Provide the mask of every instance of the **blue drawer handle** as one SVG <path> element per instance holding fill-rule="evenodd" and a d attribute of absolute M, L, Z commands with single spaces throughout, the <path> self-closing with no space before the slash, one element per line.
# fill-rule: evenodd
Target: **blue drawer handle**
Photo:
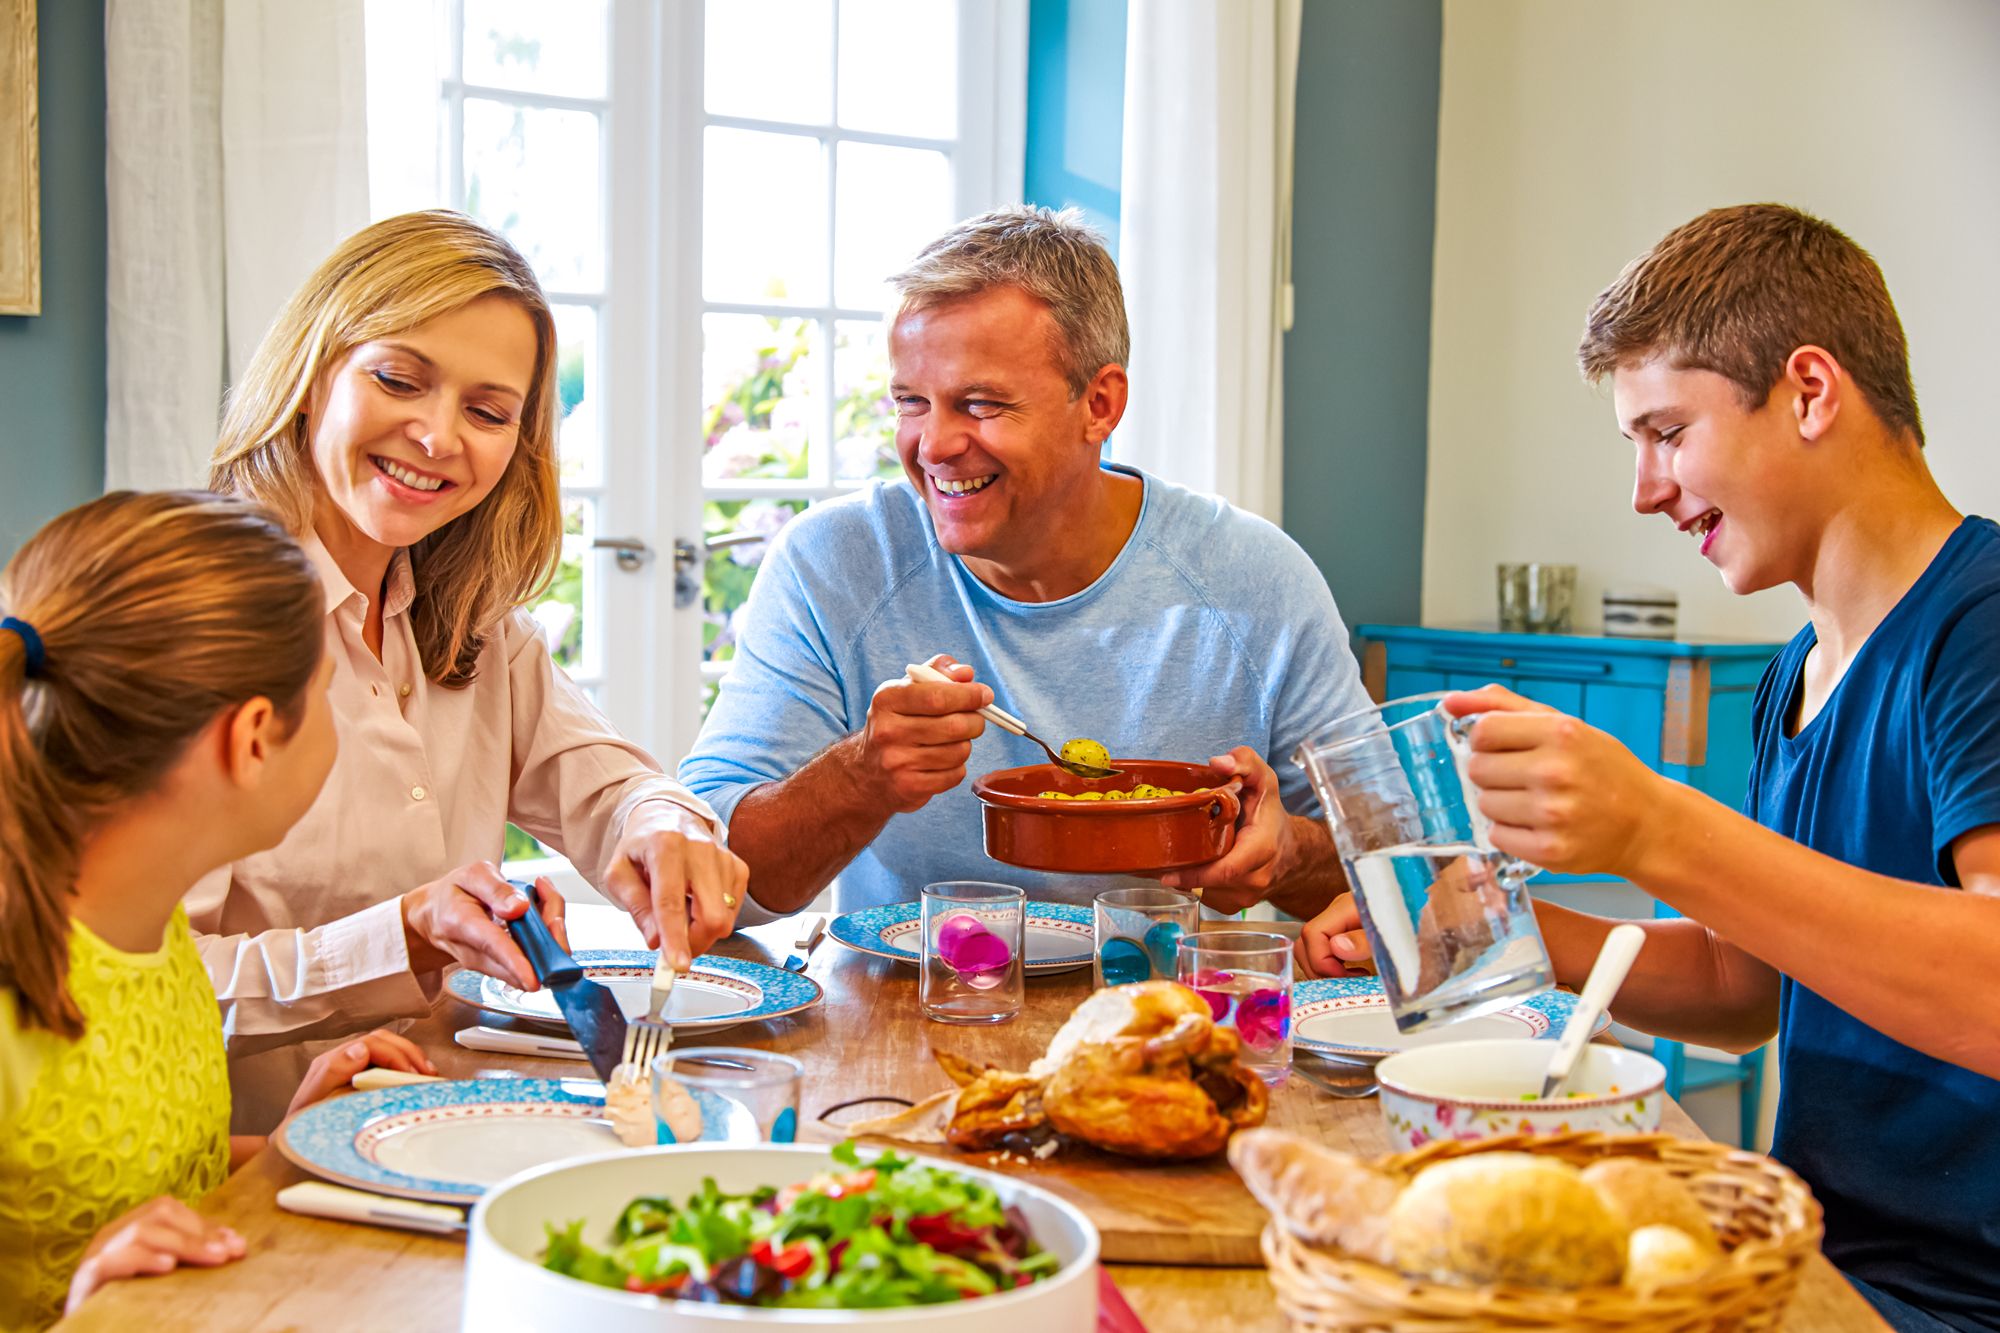
<path fill-rule="evenodd" d="M 1502 657 L 1498 658 L 1458 658 L 1434 656 L 1426 659 L 1424 665 L 1429 667 L 1478 673 L 1503 671 L 1542 677 L 1588 679 L 1602 678 L 1611 674 L 1613 665 L 1605 662 L 1583 663 Z"/>

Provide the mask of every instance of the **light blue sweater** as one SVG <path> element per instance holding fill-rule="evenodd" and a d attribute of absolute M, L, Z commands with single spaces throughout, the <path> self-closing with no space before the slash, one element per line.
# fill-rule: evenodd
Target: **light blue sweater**
<path fill-rule="evenodd" d="M 938 546 L 925 505 L 906 482 L 887 483 L 811 509 L 785 527 L 766 557 L 740 622 L 738 657 L 679 776 L 726 820 L 752 787 L 788 776 L 828 745 L 862 727 L 876 686 L 940 651 L 971 665 L 1005 708 L 1054 745 L 1076 735 L 1102 740 L 1114 756 L 1201 761 L 1248 743 L 1276 766 L 1288 809 L 1317 814 L 1318 804 L 1290 754 L 1309 730 L 1369 703 L 1330 590 L 1306 554 L 1277 527 L 1215 498 L 1141 475 L 1146 494 L 1136 528 L 1112 566 L 1091 587 L 1052 603 L 1019 602 L 995 593 Z M 1005 866 L 984 856 L 981 811 L 967 781 L 913 813 L 898 814 L 838 878 L 837 910 L 916 899 L 927 882 L 985 879 L 1022 886 L 1031 898 L 1084 903 L 1118 879 L 1047 874 Z M 969 775 L 1047 760 L 1031 743 L 990 726 L 973 746 Z"/>

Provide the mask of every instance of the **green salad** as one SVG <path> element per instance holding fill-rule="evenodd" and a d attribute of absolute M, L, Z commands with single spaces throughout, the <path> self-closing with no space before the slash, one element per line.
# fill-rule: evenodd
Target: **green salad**
<path fill-rule="evenodd" d="M 684 1204 L 662 1197 L 636 1197 L 615 1221 L 608 1249 L 598 1249 L 582 1239 L 583 1222 L 549 1226 L 544 1267 L 601 1286 L 688 1300 L 787 1308 L 885 1308 L 950 1302 L 1004 1292 L 1054 1274 L 1058 1258 L 1037 1246 L 1019 1210 L 1003 1205 L 993 1190 L 958 1173 L 887 1153 L 863 1166 L 851 1141 L 831 1152 L 838 1168 L 790 1186 L 727 1195 L 710 1179 Z"/>

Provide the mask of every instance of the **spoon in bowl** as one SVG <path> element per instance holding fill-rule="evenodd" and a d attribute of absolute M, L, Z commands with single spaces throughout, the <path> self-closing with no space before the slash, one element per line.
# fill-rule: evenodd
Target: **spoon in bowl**
<path fill-rule="evenodd" d="M 978 710 L 981 715 L 1005 731 L 1029 740 L 1044 750 L 1051 762 L 1076 776 L 1088 779 L 1098 779 L 1117 776 L 1120 770 L 1084 764 L 1063 758 L 1044 741 L 1029 732 L 1019 719 L 994 705 L 990 704 Z M 905 671 L 911 680 L 928 683 L 957 684 L 951 677 L 925 664 L 909 664 Z"/>
<path fill-rule="evenodd" d="M 1628 923 L 1612 928 L 1603 942 L 1575 1009 L 1569 1018 L 1551 1061 L 1541 1092 L 1543 1100 L 1553 1097 L 1570 1075 L 1584 1044 L 1626 977 L 1645 940 L 1645 933 L 1639 926 Z"/>

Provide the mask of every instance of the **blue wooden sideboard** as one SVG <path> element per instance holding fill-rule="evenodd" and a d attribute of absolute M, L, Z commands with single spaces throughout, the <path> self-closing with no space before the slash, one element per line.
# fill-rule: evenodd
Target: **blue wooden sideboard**
<path fill-rule="evenodd" d="M 1355 630 L 1365 685 L 1377 701 L 1443 690 L 1470 689 L 1494 683 L 1583 719 L 1616 737 L 1646 764 L 1736 809 L 1742 805 L 1751 755 L 1751 707 L 1757 683 L 1782 644 L 1693 638 L 1664 641 L 1577 634 L 1510 633 L 1481 628 L 1441 628 L 1364 624 Z M 1729 1062 L 1688 1058 L 1679 1043 L 1656 1041 L 1655 1054 L 1668 1068 L 1670 1094 L 1731 1082 L 1741 1082 L 1742 1144 L 1754 1144 L 1764 1053 Z M 1617 883 L 1615 879 L 1544 874 L 1530 885 Z"/>

